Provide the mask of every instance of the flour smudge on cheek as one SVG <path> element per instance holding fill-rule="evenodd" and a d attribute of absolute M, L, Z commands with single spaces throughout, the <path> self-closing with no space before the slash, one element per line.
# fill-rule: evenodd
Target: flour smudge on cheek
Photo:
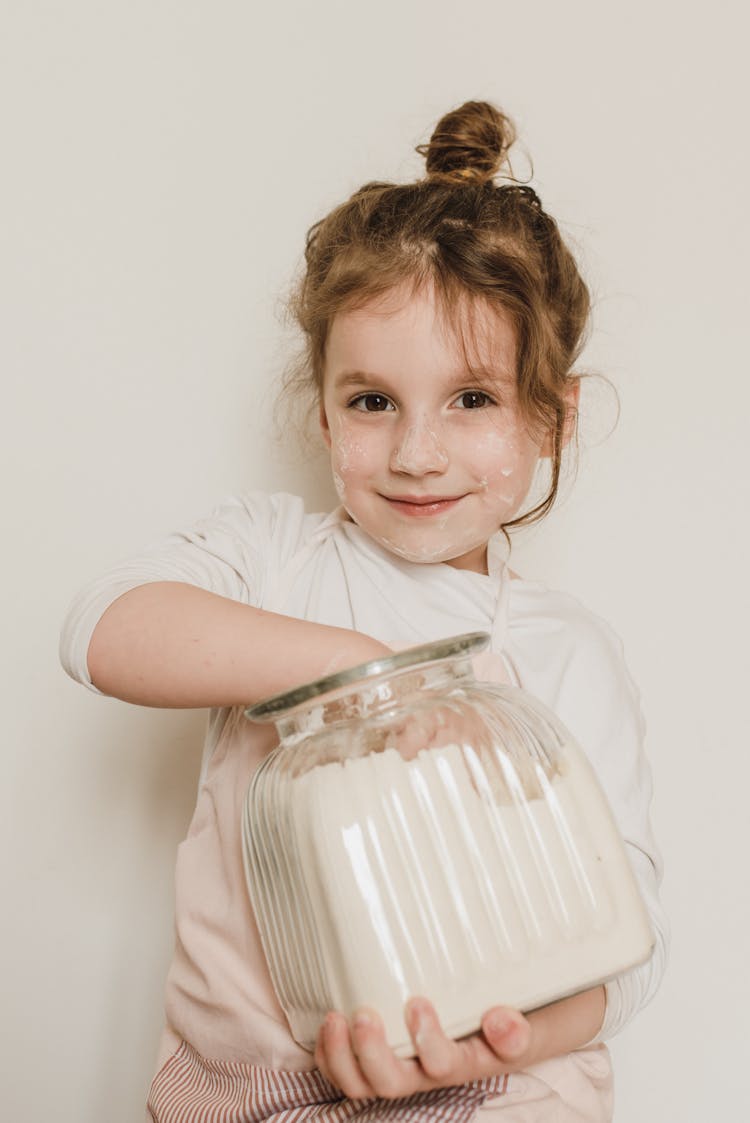
<path fill-rule="evenodd" d="M 343 478 L 334 470 L 333 470 L 332 474 L 334 486 L 340 500 L 344 501 L 346 494 L 346 485 Z"/>
<path fill-rule="evenodd" d="M 340 495 L 347 485 L 349 476 L 358 471 L 364 459 L 364 451 L 362 446 L 337 417 L 331 424 L 331 464 L 334 482 L 337 491 Z"/>

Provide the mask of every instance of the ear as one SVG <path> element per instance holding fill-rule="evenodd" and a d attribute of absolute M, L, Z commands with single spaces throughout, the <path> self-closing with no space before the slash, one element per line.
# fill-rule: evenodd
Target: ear
<path fill-rule="evenodd" d="M 321 400 L 319 404 L 319 420 L 322 436 L 325 443 L 330 450 L 331 446 L 331 433 L 323 402 Z"/>
<path fill-rule="evenodd" d="M 569 378 L 565 394 L 565 403 L 566 413 L 563 431 L 562 448 L 566 447 L 574 435 L 576 431 L 580 394 L 580 376 L 575 375 Z M 543 443 L 539 455 L 543 458 L 550 458 L 553 453 L 552 435 L 548 433 Z"/>

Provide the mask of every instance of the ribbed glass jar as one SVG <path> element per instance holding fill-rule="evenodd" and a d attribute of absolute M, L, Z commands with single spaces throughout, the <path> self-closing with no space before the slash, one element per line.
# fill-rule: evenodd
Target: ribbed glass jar
<path fill-rule="evenodd" d="M 274 986 L 296 1041 L 311 1051 L 325 1014 L 333 1008 L 350 1016 L 358 1006 L 372 1006 L 383 1016 L 388 1042 L 402 1058 L 415 1053 L 404 1019 L 404 1003 L 414 994 L 431 999 L 446 1033 L 456 1038 L 479 1029 L 482 1013 L 497 1003 L 528 1010 L 606 980 L 649 956 L 653 941 L 648 919 L 611 813 L 588 760 L 553 714 L 522 690 L 475 682 L 470 659 L 489 641 L 485 633 L 473 633 L 398 653 L 268 700 L 246 711 L 251 720 L 276 722 L 281 742 L 256 770 L 247 794 L 243 824 L 243 852 L 249 890 Z"/>

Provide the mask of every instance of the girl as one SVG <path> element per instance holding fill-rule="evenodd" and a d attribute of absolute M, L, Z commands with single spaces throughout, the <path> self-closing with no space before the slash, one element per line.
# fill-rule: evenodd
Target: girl
<path fill-rule="evenodd" d="M 653 996 L 665 964 L 665 925 L 657 894 L 660 866 L 649 823 L 650 781 L 637 696 L 612 630 L 573 599 L 516 576 L 507 566 L 508 530 L 544 516 L 556 497 L 564 447 L 575 434 L 579 383 L 574 369 L 589 311 L 589 294 L 555 224 L 531 187 L 495 180 L 515 136 L 509 120 L 488 103 L 469 102 L 443 119 L 425 147 L 427 177 L 413 184 L 369 183 L 310 230 L 305 271 L 292 303 L 307 344 L 304 360 L 293 372 L 296 386 L 304 376 L 314 395 L 341 505 L 330 515 L 307 514 L 297 497 L 251 493 L 229 500 L 196 525 L 170 536 L 84 590 L 72 606 L 62 634 L 62 661 L 70 674 L 94 690 L 142 705 L 212 708 L 196 809 L 176 865 L 176 948 L 167 983 L 165 1033 L 147 1107 L 154 1121 L 229 1120 L 248 1123 L 271 1117 L 468 1119 L 529 1120 L 610 1120 L 612 1113 L 611 1068 L 605 1043 Z M 243 719 L 246 704 L 398 648 L 475 629 L 492 633 L 491 653 L 478 669 L 485 679 L 519 684 L 555 710 L 590 756 L 609 797 L 651 917 L 657 945 L 650 961 L 620 978 L 528 1014 L 496 1005 L 483 1016 L 481 1032 L 455 1042 L 445 1036 L 427 996 L 412 996 L 404 1013 L 418 1056 L 398 1060 L 385 1043 L 377 1010 L 328 1014 L 312 1056 L 295 1043 L 274 995 L 244 883 L 240 845 L 241 805 L 252 771 L 274 743 L 274 734 Z M 549 485 L 530 500 L 540 467 Z"/>

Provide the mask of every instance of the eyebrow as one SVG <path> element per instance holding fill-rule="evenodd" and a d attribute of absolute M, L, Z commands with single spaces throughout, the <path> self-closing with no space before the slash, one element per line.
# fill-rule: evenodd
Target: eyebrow
<path fill-rule="evenodd" d="M 483 366 L 476 366 L 470 369 L 465 367 L 457 371 L 446 379 L 446 385 L 487 386 L 496 386 L 500 384 L 507 384 L 513 380 L 512 372 L 488 368 Z M 335 388 L 344 389 L 365 386 L 387 385 L 389 381 L 388 376 L 376 373 L 357 370 L 349 371 L 345 370 L 336 375 L 333 380 Z"/>
<path fill-rule="evenodd" d="M 334 378 L 334 385 L 338 388 L 344 388 L 372 384 L 383 381 L 382 376 L 361 371 L 356 370 L 342 372 Z"/>

